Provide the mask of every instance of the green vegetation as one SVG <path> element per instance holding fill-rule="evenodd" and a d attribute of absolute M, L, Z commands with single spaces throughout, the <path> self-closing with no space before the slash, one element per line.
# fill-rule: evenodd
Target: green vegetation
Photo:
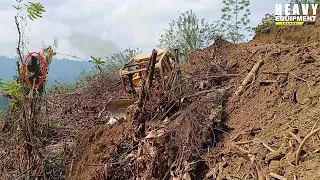
<path fill-rule="evenodd" d="M 56 82 L 51 86 L 53 87 L 48 88 L 47 91 L 50 94 L 58 94 L 69 93 L 85 84 L 85 83 L 91 81 L 89 80 L 93 79 L 96 74 L 97 73 L 93 71 L 85 72 L 87 71 L 84 71 L 80 72 L 76 78 L 76 79 L 75 83 L 62 83 Z"/>
<path fill-rule="evenodd" d="M 320 4 L 320 0 L 288 0 L 287 1 L 291 3 L 289 4 Z"/>
<path fill-rule="evenodd" d="M 21 86 L 18 82 L 12 81 L 10 81 L 6 83 L 1 83 L 0 88 L 1 92 L 11 99 L 10 103 L 10 107 L 14 107 L 18 101 L 20 101 L 22 97 L 22 91 Z"/>
<path fill-rule="evenodd" d="M 1 88 L 4 84 L 3 80 L 4 79 L 0 78 L 0 86 Z"/>
<path fill-rule="evenodd" d="M 129 48 L 125 49 L 120 52 L 114 54 L 109 57 L 106 58 L 106 63 L 105 70 L 108 72 L 118 72 L 122 66 L 126 64 L 130 59 L 141 52 L 138 48 L 134 49 Z"/>
<path fill-rule="evenodd" d="M 138 48 L 136 49 L 127 48 L 120 52 L 114 54 L 106 58 L 106 60 L 102 60 L 102 58 L 98 58 L 91 56 L 92 60 L 88 61 L 93 64 L 93 66 L 92 70 L 88 72 L 84 71 L 81 72 L 77 75 L 75 83 L 65 83 L 55 82 L 48 90 L 47 88 L 47 93 L 52 94 L 58 94 L 69 93 L 80 87 L 87 82 L 94 78 L 94 76 L 100 73 L 107 72 L 118 73 L 118 72 L 122 66 L 126 64 L 130 59 L 141 52 Z"/>
<path fill-rule="evenodd" d="M 275 19 L 274 15 L 270 14 L 265 14 L 265 16 L 263 18 L 261 23 L 256 27 L 252 28 L 253 32 L 254 30 L 255 35 L 257 35 L 264 31 L 265 30 L 272 27 L 274 25 L 274 21 Z"/>
<path fill-rule="evenodd" d="M 123 65 L 124 65 L 133 57 L 141 52 L 138 48 L 136 49 L 127 48 L 120 52 L 114 54 L 106 58 L 106 60 L 102 60 L 102 58 L 98 58 L 91 56 L 91 59 L 93 60 L 90 61 L 93 65 L 94 66 L 93 71 L 96 72 L 102 73 L 103 72 L 108 72 L 117 73 Z"/>
<path fill-rule="evenodd" d="M 91 59 L 93 59 L 88 62 L 90 62 L 94 65 L 94 69 L 97 73 L 98 72 L 102 73 L 105 65 L 105 61 L 101 60 L 103 59 L 99 57 L 100 58 L 98 58 L 91 56 Z"/>
<path fill-rule="evenodd" d="M 2 118 L 4 118 L 6 114 L 6 109 L 0 109 L 0 120 L 1 122 Z"/>
<path fill-rule="evenodd" d="M 41 5 L 43 4 L 37 3 L 28 2 L 27 8 L 28 16 L 32 21 L 38 18 L 42 18 L 42 13 L 45 12 L 44 7 Z"/>
<path fill-rule="evenodd" d="M 163 34 L 161 34 L 159 41 L 159 47 L 162 48 L 172 48 L 170 49 L 178 48 L 181 54 L 181 58 L 185 60 L 189 52 L 203 48 L 207 47 L 214 42 L 214 38 L 222 34 L 218 28 L 217 23 L 210 23 L 204 19 L 199 19 L 195 13 L 192 10 L 181 13 L 177 20 L 172 20 L 169 24 L 170 27 L 167 29 L 165 29 Z"/>
<path fill-rule="evenodd" d="M 39 18 L 42 18 L 42 14 L 45 12 L 46 12 L 42 4 L 38 3 L 29 2 L 26 4 L 22 4 L 26 7 L 27 11 L 27 17 L 32 21 Z M 22 12 L 23 12 L 24 8 L 23 9 L 20 3 L 24 0 L 17 0 L 15 1 L 19 4 L 17 6 L 13 5 L 13 7 L 17 10 L 18 14 Z"/>
<path fill-rule="evenodd" d="M 250 32 L 251 28 L 249 26 L 250 21 L 249 16 L 251 15 L 249 7 L 250 3 L 250 0 L 223 0 L 224 7 L 221 9 L 223 14 L 222 14 L 221 18 L 222 22 L 221 27 L 224 32 L 226 32 L 225 37 L 229 40 L 234 43 L 238 43 L 244 41 L 245 39 L 245 33 L 246 33 Z"/>

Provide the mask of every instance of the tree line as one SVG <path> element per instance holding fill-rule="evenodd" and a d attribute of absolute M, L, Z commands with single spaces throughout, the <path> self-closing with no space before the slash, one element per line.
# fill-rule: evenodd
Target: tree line
<path fill-rule="evenodd" d="M 223 7 L 220 9 L 222 14 L 219 20 L 211 22 L 203 18 L 199 18 L 196 13 L 191 10 L 181 13 L 178 18 L 169 22 L 169 28 L 162 30 L 164 31 L 160 35 L 158 47 L 161 48 L 179 49 L 181 58 L 185 61 L 189 52 L 204 48 L 214 43 L 214 40 L 219 37 L 233 43 L 240 43 L 248 41 L 251 37 L 259 34 L 270 27 L 274 25 L 274 14 L 268 13 L 263 17 L 261 23 L 254 27 L 250 27 L 250 19 L 251 15 L 250 8 L 250 0 L 223 0 Z M 134 49 L 128 48 L 107 58 L 106 61 L 92 57 L 94 63 L 97 70 L 101 71 L 101 67 L 105 66 L 105 69 L 109 71 L 116 71 L 129 60 L 133 56 L 141 52 L 139 49 Z M 320 4 L 320 0 L 287 0 L 288 3 L 293 4 L 299 4 L 316 3 Z"/>

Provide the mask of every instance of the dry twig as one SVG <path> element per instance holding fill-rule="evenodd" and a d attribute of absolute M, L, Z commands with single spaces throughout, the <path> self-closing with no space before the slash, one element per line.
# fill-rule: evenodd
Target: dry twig
<path fill-rule="evenodd" d="M 234 96 L 238 96 L 249 83 L 252 78 L 257 72 L 260 67 L 261 67 L 264 62 L 261 58 L 259 55 L 260 59 L 253 67 L 246 77 L 243 81 L 241 85 L 238 88 L 234 94 Z"/>
<path fill-rule="evenodd" d="M 288 134 L 292 136 L 297 142 L 301 143 L 301 139 L 293 133 L 292 132 L 288 132 Z"/>
<path fill-rule="evenodd" d="M 285 177 L 278 175 L 272 172 L 270 172 L 269 175 L 274 178 L 281 180 L 287 180 Z"/>
<path fill-rule="evenodd" d="M 308 81 L 300 77 L 299 77 L 293 73 L 290 73 L 290 74 L 298 79 L 303 81 L 306 82 L 307 85 L 311 96 L 312 98 L 313 95 L 310 84 L 309 85 Z"/>
<path fill-rule="evenodd" d="M 277 152 L 274 150 L 269 146 L 265 143 L 259 139 L 257 138 L 256 140 L 259 142 L 266 148 L 270 151 L 273 152 Z"/>
<path fill-rule="evenodd" d="M 320 128 L 317 129 L 311 132 L 304 138 L 300 144 L 300 145 L 296 153 L 296 165 L 298 165 L 300 157 L 301 152 L 303 147 L 308 139 L 313 135 L 320 131 Z"/>

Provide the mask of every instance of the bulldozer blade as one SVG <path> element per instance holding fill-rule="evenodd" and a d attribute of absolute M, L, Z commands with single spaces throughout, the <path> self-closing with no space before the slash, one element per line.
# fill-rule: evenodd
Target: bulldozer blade
<path fill-rule="evenodd" d="M 121 118 L 126 118 L 126 112 L 127 108 L 139 99 L 135 98 L 133 99 L 129 99 L 115 100 L 109 101 L 106 105 L 107 112 L 109 113 L 109 124 L 113 124 L 114 123 Z"/>

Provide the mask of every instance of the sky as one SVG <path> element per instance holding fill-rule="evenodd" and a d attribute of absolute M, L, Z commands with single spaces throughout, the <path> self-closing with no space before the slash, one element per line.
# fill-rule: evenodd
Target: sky
<path fill-rule="evenodd" d="M 221 16 L 222 0 L 40 0 L 46 10 L 41 19 L 29 22 L 26 34 L 29 44 L 26 45 L 29 51 L 40 51 L 44 44 L 52 44 L 54 38 L 58 38 L 58 52 L 75 56 L 86 59 L 92 55 L 96 57 L 105 57 L 128 47 L 137 48 L 143 51 L 150 51 L 158 45 L 160 35 L 164 29 L 168 28 L 170 21 L 178 18 L 180 13 L 184 12 L 191 9 L 196 13 L 199 18 L 204 18 L 210 22 L 219 20 Z M 16 12 L 12 6 L 16 4 L 15 0 L 0 0 L 0 55 L 11 57 L 15 57 L 15 48 L 17 40 L 17 32 L 14 22 L 14 16 Z M 251 0 L 250 10 L 252 14 L 250 18 L 252 27 L 257 26 L 266 13 L 274 13 L 274 9 L 275 3 L 285 3 L 285 0 L 270 0 L 266 1 L 258 0 Z M 65 58 L 74 59 L 67 56 L 59 55 L 60 58 Z M 40 1 L 30 0 L 34 3 Z"/>

